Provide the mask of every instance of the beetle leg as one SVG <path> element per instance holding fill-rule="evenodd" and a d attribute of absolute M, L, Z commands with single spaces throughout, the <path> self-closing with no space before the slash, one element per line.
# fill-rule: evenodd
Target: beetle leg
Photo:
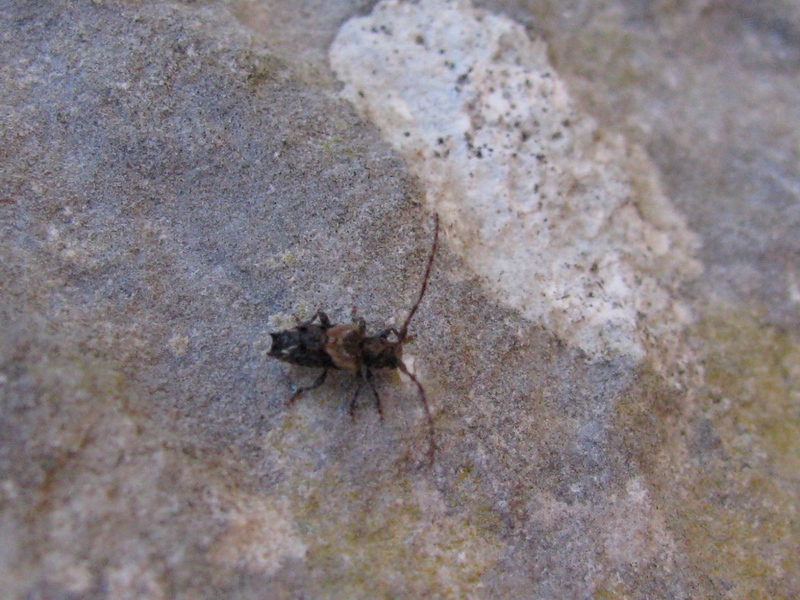
<path fill-rule="evenodd" d="M 358 386 L 356 390 L 351 399 L 349 406 L 349 413 L 351 417 L 351 421 L 355 419 L 355 411 L 356 401 L 363 387 L 364 383 L 364 379 L 359 376 L 358 381 Z"/>
<path fill-rule="evenodd" d="M 325 312 L 320 310 L 314 315 L 306 321 L 301 321 L 296 315 L 292 315 L 297 323 L 297 328 L 307 327 L 313 324 L 315 320 L 319 319 L 320 324 L 323 328 L 327 329 L 331 327 L 331 323 L 329 318 Z"/>
<path fill-rule="evenodd" d="M 376 402 L 376 406 L 379 416 L 380 420 L 383 421 L 383 415 L 380 396 L 375 385 L 373 381 L 373 374 L 370 370 L 365 368 L 366 372 L 366 380 L 370 387 L 375 397 Z"/>
<path fill-rule="evenodd" d="M 309 391 L 317 388 L 321 386 L 324 382 L 326 378 L 328 370 L 326 367 L 321 374 L 314 382 L 311 386 L 297 388 L 289 400 L 287 404 L 291 405 L 301 396 L 305 393 Z"/>

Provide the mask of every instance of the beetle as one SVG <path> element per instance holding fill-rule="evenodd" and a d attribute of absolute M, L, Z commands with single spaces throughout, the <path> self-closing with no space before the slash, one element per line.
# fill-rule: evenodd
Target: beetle
<path fill-rule="evenodd" d="M 310 386 L 297 388 L 287 403 L 292 404 L 304 394 L 323 385 L 329 370 L 335 369 L 353 372 L 359 378 L 359 384 L 350 401 L 349 408 L 350 417 L 354 420 L 356 401 L 365 383 L 369 385 L 375 397 L 379 418 L 383 419 L 380 395 L 373 381 L 373 369 L 396 369 L 410 378 L 418 389 L 419 397 L 425 412 L 429 433 L 428 460 L 432 465 L 435 451 L 434 425 L 424 388 L 414 374 L 409 371 L 402 359 L 403 345 L 412 338 L 408 334 L 409 326 L 421 303 L 426 291 L 438 245 L 439 219 L 437 213 L 434 217 L 434 233 L 432 246 L 418 297 L 400 329 L 390 327 L 374 335 L 368 335 L 364 318 L 356 318 L 354 308 L 352 324 L 333 324 L 325 312 L 319 311 L 309 320 L 298 322 L 296 328 L 270 333 L 272 344 L 268 356 L 284 362 L 300 366 L 322 368 L 322 372 Z"/>

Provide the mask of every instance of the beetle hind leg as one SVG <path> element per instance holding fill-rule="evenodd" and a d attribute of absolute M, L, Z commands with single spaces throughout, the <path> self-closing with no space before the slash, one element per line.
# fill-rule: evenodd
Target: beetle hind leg
<path fill-rule="evenodd" d="M 304 394 L 309 391 L 313 390 L 321 386 L 325 381 L 328 371 L 326 367 L 317 379 L 309 386 L 297 388 L 290 398 L 287 404 L 290 405 L 292 404 Z"/>

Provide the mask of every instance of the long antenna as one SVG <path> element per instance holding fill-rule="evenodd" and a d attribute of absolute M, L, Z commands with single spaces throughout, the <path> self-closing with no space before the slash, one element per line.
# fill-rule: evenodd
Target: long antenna
<path fill-rule="evenodd" d="M 433 466 L 434 457 L 436 450 L 436 445 L 434 437 L 434 426 L 432 417 L 424 389 L 416 377 L 410 372 L 401 360 L 399 363 L 399 369 L 413 381 L 417 387 L 420 393 L 420 399 L 424 408 L 428 425 L 429 435 L 429 439 L 428 458 L 429 466 Z"/>
<path fill-rule="evenodd" d="M 422 300 L 426 290 L 438 244 L 439 224 L 439 215 L 435 212 L 434 217 L 435 228 L 433 244 L 423 280 L 421 289 L 417 300 L 410 312 L 401 329 L 399 335 L 399 339 L 401 342 L 406 339 L 407 332 L 409 325 L 419 306 Z"/>

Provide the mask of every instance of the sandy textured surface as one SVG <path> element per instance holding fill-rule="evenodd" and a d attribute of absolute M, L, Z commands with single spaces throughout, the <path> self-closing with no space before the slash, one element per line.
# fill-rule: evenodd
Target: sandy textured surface
<path fill-rule="evenodd" d="M 0 530 L 0 580 L 7 598 L 377 598 L 793 597 L 800 593 L 798 503 L 800 492 L 800 173 L 797 168 L 800 12 L 789 2 L 680 3 L 502 2 L 465 3 L 266 2 L 93 2 L 0 2 Z M 425 386 L 434 417 L 438 450 L 433 468 L 426 467 L 426 423 L 410 381 L 392 372 L 377 376 L 385 419 L 380 422 L 369 394 L 362 396 L 353 422 L 346 408 L 356 384 L 347 373 L 332 373 L 326 385 L 287 408 L 293 388 L 313 381 L 317 373 L 269 360 L 269 332 L 324 308 L 334 321 L 349 322 L 354 305 L 373 331 L 402 322 L 418 291 L 437 210 L 445 226 L 428 293 L 415 319 L 405 359 Z"/>

